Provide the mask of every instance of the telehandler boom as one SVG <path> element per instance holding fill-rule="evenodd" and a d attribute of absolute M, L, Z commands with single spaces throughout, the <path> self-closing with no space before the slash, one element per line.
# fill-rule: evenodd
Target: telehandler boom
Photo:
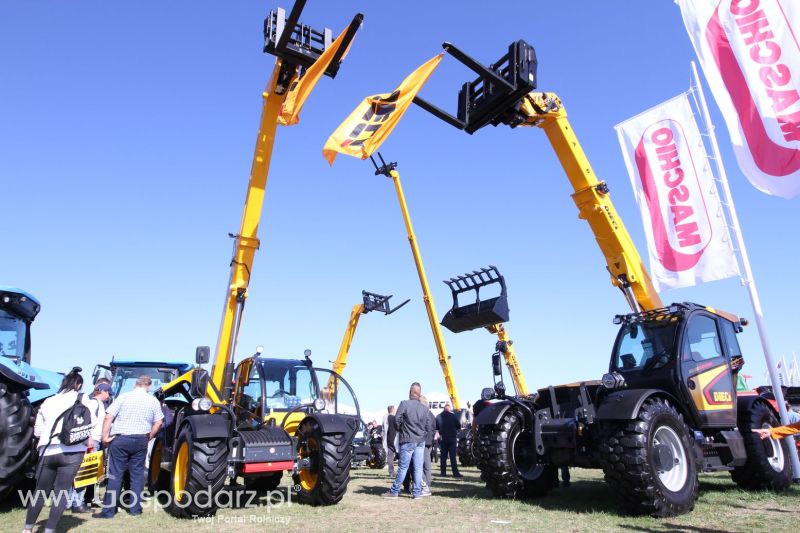
<path fill-rule="evenodd" d="M 170 494 L 168 512 L 181 518 L 214 515 L 219 504 L 217 496 L 229 478 L 231 488 L 238 488 L 237 479 L 242 478 L 249 487 L 271 490 L 278 486 L 283 471 L 291 471 L 298 498 L 315 506 L 340 502 L 348 485 L 352 439 L 360 419 L 358 403 L 349 385 L 333 371 L 313 367 L 308 349 L 304 360 L 271 359 L 262 357 L 260 350 L 234 367 L 235 352 L 255 256 L 260 244 L 257 236 L 274 141 L 282 107 L 295 84 L 319 65 L 327 76 L 334 77 L 364 16 L 358 13 L 336 42 L 330 30 L 318 31 L 297 21 L 307 0 L 297 0 L 288 16 L 282 8 L 270 13 L 264 24 L 264 51 L 276 56 L 275 67 L 263 95 L 264 101 L 240 229 L 234 236 L 233 256 L 214 363 L 210 374 L 200 366 L 210 361 L 210 350 L 206 347 L 197 348 L 197 367 L 161 387 L 156 393 L 170 413 L 153 449 L 149 477 L 151 489 L 167 489 Z M 324 55 L 328 64 L 317 63 Z"/>
<path fill-rule="evenodd" d="M 690 303 L 678 303 L 664 307 L 628 233 L 610 201 L 608 186 L 596 177 L 570 125 L 560 99 L 553 93 L 535 92 L 537 63 L 534 48 L 521 40 L 511 44 L 506 54 L 487 68 L 447 42 L 443 48 L 479 76 L 461 87 L 457 117 L 419 98 L 414 101 L 444 121 L 471 134 L 486 125 L 535 126 L 544 129 L 574 189 L 573 199 L 582 218 L 588 221 L 603 254 L 614 285 L 621 289 L 633 312 L 615 317 L 614 322 L 621 325 L 611 356 L 608 373 L 598 380 L 541 388 L 534 398 L 508 397 L 501 382 L 483 391 L 477 421 L 479 437 L 479 467 L 489 489 L 498 497 L 537 497 L 557 486 L 557 467 L 603 468 L 605 478 L 626 510 L 661 517 L 691 512 L 698 495 L 698 472 L 730 471 L 734 481 L 743 488 L 783 490 L 790 484 L 788 450 L 784 441 L 762 441 L 750 430 L 778 424 L 775 412 L 765 399 L 755 396 L 737 396 L 735 384 L 744 361 L 736 337 L 748 321 L 714 308 Z"/>

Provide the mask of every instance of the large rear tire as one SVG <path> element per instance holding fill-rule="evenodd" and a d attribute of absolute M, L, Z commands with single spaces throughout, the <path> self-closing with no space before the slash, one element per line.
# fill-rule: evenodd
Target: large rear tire
<path fill-rule="evenodd" d="M 167 510 L 171 515 L 181 518 L 204 517 L 214 515 L 217 510 L 215 499 L 224 484 L 227 471 L 227 443 L 225 439 L 215 439 L 195 440 L 190 427 L 182 428 L 176 440 L 173 455 L 173 466 L 169 485 L 171 497 Z"/>
<path fill-rule="evenodd" d="M 552 465 L 538 463 L 533 440 L 533 436 L 523 431 L 523 420 L 515 410 L 511 409 L 504 413 L 498 424 L 482 428 L 481 445 L 483 457 L 478 463 L 482 473 L 481 477 L 486 483 L 487 488 L 498 498 L 532 498 L 544 496 L 557 485 L 556 469 Z"/>
<path fill-rule="evenodd" d="M 757 401 L 749 411 L 743 411 L 739 413 L 738 425 L 744 440 L 747 457 L 746 463 L 742 466 L 734 469 L 731 473 L 732 480 L 742 488 L 750 490 L 765 490 L 782 491 L 789 487 L 791 482 L 788 444 L 782 439 L 767 439 L 761 440 L 757 434 L 752 432 L 751 429 L 776 427 L 780 425 L 772 410 L 761 401 Z"/>
<path fill-rule="evenodd" d="M 649 514 L 655 517 L 667 517 L 687 513 L 693 509 L 698 494 L 699 482 L 693 441 L 680 413 L 661 398 L 652 398 L 645 401 L 635 420 L 617 422 L 608 429 L 601 450 L 602 463 L 606 481 L 617 495 L 628 512 L 639 514 Z"/>
<path fill-rule="evenodd" d="M 32 443 L 34 422 L 33 417 L 33 410 L 27 398 L 23 392 L 11 387 L 6 383 L 0 381 L 0 500 L 4 500 L 9 493 L 20 483 L 30 462 L 33 451 Z"/>
<path fill-rule="evenodd" d="M 473 427 L 468 429 L 464 430 L 458 439 L 457 453 L 460 465 L 463 466 L 474 466 L 476 463 L 474 449 L 476 445 L 476 438 Z"/>
<path fill-rule="evenodd" d="M 299 500 L 310 505 L 330 505 L 338 503 L 346 493 L 349 477 L 352 454 L 352 443 L 344 433 L 324 434 L 314 420 L 306 420 L 299 426 L 296 434 L 298 443 L 298 460 L 308 459 L 311 464 L 310 468 L 299 470 L 293 477 Z"/>
<path fill-rule="evenodd" d="M 382 445 L 376 444 L 371 446 L 370 452 L 370 457 L 367 461 L 367 466 L 372 469 L 381 469 L 385 467 L 387 459 L 386 456 L 386 452 Z"/>

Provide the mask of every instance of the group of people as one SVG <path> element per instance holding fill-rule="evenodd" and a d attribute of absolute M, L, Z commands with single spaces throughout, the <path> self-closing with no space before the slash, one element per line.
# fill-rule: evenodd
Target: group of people
<path fill-rule="evenodd" d="M 144 489 L 145 463 L 149 441 L 158 433 L 164 416 L 159 401 L 149 393 L 152 382 L 149 376 L 140 376 L 133 390 L 113 399 L 109 380 L 101 377 L 94 385 L 93 391 L 88 397 L 82 393 L 84 383 L 80 368 L 76 367 L 66 374 L 57 393 L 44 401 L 37 413 L 34 434 L 38 439 L 38 456 L 35 493 L 28 506 L 23 533 L 31 533 L 47 497 L 52 496 L 51 506 L 44 533 L 53 533 L 67 507 L 74 513 L 88 513 L 96 495 L 88 494 L 86 488 L 75 489 L 73 485 L 77 473 L 86 453 L 103 450 L 107 457 L 106 492 L 99 512 L 93 514 L 93 518 L 108 519 L 115 517 L 125 474 L 129 474 L 132 497 L 128 509 L 129 515 L 139 515 L 142 511 L 141 495 Z M 65 428 L 76 415 L 90 434 L 80 442 L 65 441 Z M 87 415 L 91 421 L 83 420 Z"/>
<path fill-rule="evenodd" d="M 441 451 L 440 474 L 445 477 L 447 473 L 447 461 L 449 457 L 454 478 L 463 477 L 458 470 L 456 458 L 457 446 L 457 434 L 461 427 L 460 419 L 453 413 L 451 404 L 446 404 L 442 413 L 435 417 L 429 408 L 427 400 L 422 394 L 421 385 L 417 381 L 410 386 L 408 400 L 402 401 L 396 409 L 393 405 L 388 407 L 384 423 L 384 436 L 390 478 L 394 478 L 392 486 L 383 496 L 389 498 L 398 498 L 402 486 L 412 493 L 412 498 L 416 499 L 431 495 L 432 470 L 431 465 L 431 452 L 437 441 Z M 399 465 L 395 472 L 395 456 L 399 457 Z"/>

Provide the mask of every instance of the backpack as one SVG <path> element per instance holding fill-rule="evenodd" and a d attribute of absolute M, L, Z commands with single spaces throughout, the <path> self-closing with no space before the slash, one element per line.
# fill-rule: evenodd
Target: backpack
<path fill-rule="evenodd" d="M 79 444 L 85 441 L 91 436 L 93 427 L 91 420 L 91 413 L 88 407 L 82 403 L 83 393 L 79 393 L 76 402 L 59 416 L 54 423 L 51 438 L 55 435 L 56 427 L 59 420 L 63 420 L 61 430 L 58 434 L 60 442 L 64 445 L 70 445 Z"/>

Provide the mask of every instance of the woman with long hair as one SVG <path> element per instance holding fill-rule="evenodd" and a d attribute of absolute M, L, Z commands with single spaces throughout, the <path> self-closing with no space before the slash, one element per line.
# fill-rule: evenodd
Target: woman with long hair
<path fill-rule="evenodd" d="M 35 494 L 28 508 L 23 533 L 30 533 L 36 522 L 48 495 L 52 497 L 50 513 L 46 524 L 45 533 L 53 533 L 68 503 L 70 490 L 87 448 L 93 447 L 92 437 L 79 444 L 62 444 L 59 437 L 62 427 L 63 416 L 76 403 L 83 384 L 80 367 L 74 367 L 64 378 L 58 393 L 44 401 L 37 414 L 34 430 L 34 435 L 39 438 L 38 447 L 38 458 Z M 89 400 L 84 395 L 80 402 L 90 408 Z M 89 409 L 92 419 L 92 424 L 96 423 L 94 413 Z"/>

